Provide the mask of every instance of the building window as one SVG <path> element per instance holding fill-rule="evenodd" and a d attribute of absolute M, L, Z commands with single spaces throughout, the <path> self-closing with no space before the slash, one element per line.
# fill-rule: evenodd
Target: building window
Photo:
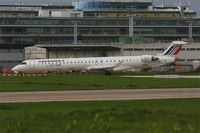
<path fill-rule="evenodd" d="M 134 49 L 134 51 L 143 51 L 143 49 L 137 48 L 138 49 Z"/>
<path fill-rule="evenodd" d="M 195 48 L 187 48 L 188 51 L 195 51 Z"/>

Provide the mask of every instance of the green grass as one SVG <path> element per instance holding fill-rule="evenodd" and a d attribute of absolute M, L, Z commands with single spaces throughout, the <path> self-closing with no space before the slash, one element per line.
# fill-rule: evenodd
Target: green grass
<path fill-rule="evenodd" d="M 200 133 L 200 99 L 172 99 L 170 100 L 151 100 L 129 101 L 119 101 L 79 102 L 60 102 L 38 103 L 26 103 L 0 104 L 0 132 L 3 133 L 73 133 L 107 133 L 105 132 L 114 133 L 184 133 Z"/>
<path fill-rule="evenodd" d="M 200 74 L 200 67 L 199 67 L 193 72 L 199 74 Z"/>
<path fill-rule="evenodd" d="M 143 78 L 127 78 L 116 76 L 112 76 L 92 75 L 70 75 L 66 76 L 50 76 L 28 77 L 0 77 L 0 91 L 34 91 L 49 90 L 47 91 L 56 90 L 76 90 L 107 89 L 127 89 L 146 88 L 181 88 L 188 87 L 195 88 L 200 87 L 200 79 L 165 79 Z"/>

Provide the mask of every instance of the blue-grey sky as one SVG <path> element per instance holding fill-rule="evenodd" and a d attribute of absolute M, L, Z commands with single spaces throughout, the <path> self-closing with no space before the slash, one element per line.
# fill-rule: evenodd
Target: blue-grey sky
<path fill-rule="evenodd" d="M 184 4 L 190 3 L 192 9 L 198 12 L 198 16 L 200 16 L 200 0 L 156 0 L 152 0 L 154 3 L 154 5 L 158 5 L 159 3 L 161 6 L 162 1 L 163 1 L 164 5 L 172 5 L 176 3 L 180 3 L 180 2 Z M 21 1 L 22 3 L 27 4 L 71 4 L 72 0 L 22 0 Z M 20 1 L 20 0 L 0 0 L 0 4 L 15 4 Z M 105 1 L 103 0 L 98 0 L 101 1 Z M 86 1 L 88 0 L 84 0 L 82 1 Z M 115 0 L 118 1 L 119 1 L 119 0 Z M 143 1 L 145 0 L 140 0 Z M 79 0 L 77 0 L 75 0 L 77 1 Z M 83 0 L 80 0 L 81 1 Z M 121 0 L 122 1 L 124 0 Z"/>

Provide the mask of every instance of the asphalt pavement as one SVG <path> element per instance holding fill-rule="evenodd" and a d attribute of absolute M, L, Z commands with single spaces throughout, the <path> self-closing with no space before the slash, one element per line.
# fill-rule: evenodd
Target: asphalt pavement
<path fill-rule="evenodd" d="M 157 99 L 161 99 L 182 98 L 200 98 L 200 88 L 177 88 L 175 89 L 169 88 L 165 89 L 142 89 L 114 90 L 91 90 L 71 91 L 41 91 L 21 92 L 0 92 L 0 103 L 24 102 L 41 102 L 60 101 L 95 101 L 116 100 L 128 100 Z"/>

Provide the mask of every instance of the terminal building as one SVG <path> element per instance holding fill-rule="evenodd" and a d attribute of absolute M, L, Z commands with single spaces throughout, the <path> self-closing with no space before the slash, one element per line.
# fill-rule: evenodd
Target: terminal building
<path fill-rule="evenodd" d="M 196 12 L 190 9 L 189 5 L 181 5 L 164 7 L 162 6 L 153 6 L 152 1 L 142 2 L 137 1 L 131 2 L 96 2 L 75 2 L 71 5 L 4 5 L 0 5 L 0 68 L 12 67 L 26 59 L 43 58 L 77 57 L 104 56 L 134 55 L 138 54 L 155 53 L 153 54 L 159 53 L 173 41 L 188 39 L 193 41 L 192 45 L 191 45 L 182 50 L 184 54 L 180 56 L 182 61 L 189 61 L 200 60 L 200 56 L 198 56 L 200 52 L 200 18 L 196 17 Z M 190 54 L 187 54 L 189 50 Z"/>

